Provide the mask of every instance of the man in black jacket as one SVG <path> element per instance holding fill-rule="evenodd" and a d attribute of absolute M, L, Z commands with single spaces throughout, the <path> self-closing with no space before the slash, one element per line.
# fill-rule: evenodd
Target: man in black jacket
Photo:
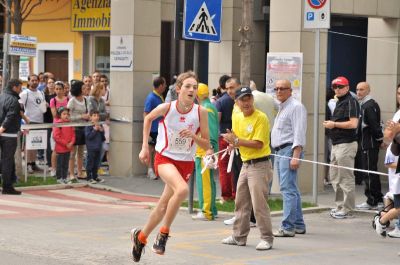
<path fill-rule="evenodd" d="M 383 137 L 380 108 L 378 104 L 370 95 L 370 85 L 366 82 L 361 82 L 356 86 L 357 95 L 361 110 L 358 128 L 358 152 L 355 163 L 355 168 L 367 170 L 377 171 L 377 168 L 379 149 L 382 143 Z M 367 210 L 376 208 L 381 203 L 383 204 L 383 195 L 381 191 L 381 184 L 379 176 L 380 175 L 361 172 L 357 172 L 357 174 L 365 183 L 365 194 L 367 198 L 366 202 L 363 203 L 356 206 L 357 209 L 362 209 Z"/>
<path fill-rule="evenodd" d="M 21 112 L 21 108 L 18 101 L 22 86 L 21 81 L 17 79 L 11 79 L 8 83 L 4 91 L 0 96 L 0 141 L 1 155 L 2 187 L 2 194 L 20 195 L 21 192 L 14 189 L 12 177 L 15 165 L 14 158 L 17 145 L 17 139 L 20 128 Z"/>

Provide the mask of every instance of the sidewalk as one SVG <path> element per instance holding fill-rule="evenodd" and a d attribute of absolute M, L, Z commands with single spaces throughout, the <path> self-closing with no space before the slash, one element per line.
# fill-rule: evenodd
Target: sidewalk
<path fill-rule="evenodd" d="M 101 185 L 107 186 L 115 190 L 123 191 L 131 193 L 146 195 L 156 196 L 156 197 L 160 196 L 162 192 L 164 187 L 164 183 L 160 179 L 156 180 L 151 180 L 145 176 L 131 177 L 104 176 L 105 182 Z M 318 206 L 323 207 L 335 207 L 334 200 L 334 194 L 332 186 L 324 186 L 324 191 L 318 193 Z M 356 204 L 360 204 L 366 200 L 364 193 L 364 185 L 356 185 Z M 302 201 L 307 202 L 313 202 L 313 194 L 306 194 L 302 194 Z M 220 188 L 218 179 L 216 179 L 217 198 L 221 197 L 220 196 Z M 382 185 L 382 191 L 384 195 L 387 191 L 388 185 L 385 181 Z M 196 187 L 194 190 L 194 199 L 198 198 L 197 197 Z M 274 194 L 270 197 L 281 196 L 278 194 Z"/>

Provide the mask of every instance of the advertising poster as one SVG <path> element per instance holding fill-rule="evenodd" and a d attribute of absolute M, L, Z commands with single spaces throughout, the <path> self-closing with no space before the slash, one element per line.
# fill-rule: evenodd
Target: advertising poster
<path fill-rule="evenodd" d="M 302 77 L 303 53 L 267 53 L 266 76 L 266 92 L 276 98 L 274 89 L 275 87 L 275 83 L 277 80 L 286 79 L 291 82 L 291 86 L 293 91 L 292 94 L 297 100 L 301 101 L 302 87 Z"/>

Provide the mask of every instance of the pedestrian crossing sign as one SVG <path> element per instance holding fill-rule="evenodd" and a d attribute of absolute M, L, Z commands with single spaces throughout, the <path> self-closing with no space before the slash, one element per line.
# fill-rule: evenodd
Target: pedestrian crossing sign
<path fill-rule="evenodd" d="M 183 21 L 184 25 L 183 38 L 186 39 L 196 40 L 210 42 L 221 42 L 221 28 L 222 6 L 222 0 L 185 0 L 184 9 L 184 17 Z"/>

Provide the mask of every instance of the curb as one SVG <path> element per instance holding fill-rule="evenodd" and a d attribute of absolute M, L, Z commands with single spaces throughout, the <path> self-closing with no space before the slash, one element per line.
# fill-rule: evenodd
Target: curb
<path fill-rule="evenodd" d="M 60 184 L 46 185 L 30 186 L 20 187 L 16 187 L 14 188 L 20 191 L 42 190 L 46 190 L 65 189 L 69 189 L 73 188 L 89 186 L 88 185 L 87 183 L 73 183 L 69 184 Z"/>
<path fill-rule="evenodd" d="M 100 184 L 80 183 L 73 183 L 71 184 L 58 184 L 50 185 L 34 186 L 20 187 L 16 187 L 16 189 L 21 191 L 40 190 L 70 189 L 74 188 L 85 187 L 90 187 L 96 189 L 109 191 L 113 192 L 126 194 L 138 196 L 154 198 L 159 198 L 159 196 L 150 195 L 146 194 L 130 192 L 122 189 L 115 188 L 105 185 Z M 321 205 L 321 206 L 305 208 L 302 210 L 304 215 L 305 214 L 320 213 L 332 209 L 332 206 Z M 378 212 L 371 210 L 353 210 L 354 213 L 359 216 L 369 216 L 373 217 Z M 271 217 L 281 216 L 283 215 L 283 211 L 271 211 Z M 227 212 L 219 211 L 218 214 L 225 216 L 234 216 L 234 212 Z M 157 203 L 149 202 L 143 202 L 153 208 Z M 188 211 L 189 207 L 180 207 L 180 211 Z M 198 212 L 198 209 L 193 209 L 193 213 Z M 271 196 L 275 198 L 280 196 Z"/>

